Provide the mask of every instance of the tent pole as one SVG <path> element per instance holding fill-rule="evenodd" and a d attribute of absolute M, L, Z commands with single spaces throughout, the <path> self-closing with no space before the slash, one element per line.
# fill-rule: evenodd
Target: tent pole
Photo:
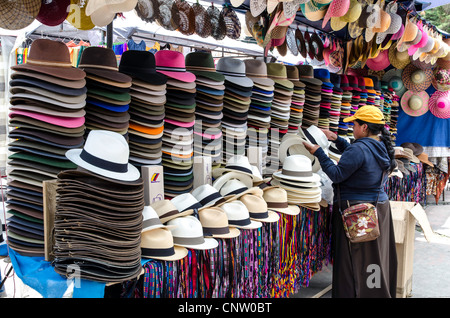
<path fill-rule="evenodd" d="M 106 32 L 106 36 L 107 48 L 112 48 L 113 36 L 113 22 L 111 22 L 111 23 L 107 25 Z"/>

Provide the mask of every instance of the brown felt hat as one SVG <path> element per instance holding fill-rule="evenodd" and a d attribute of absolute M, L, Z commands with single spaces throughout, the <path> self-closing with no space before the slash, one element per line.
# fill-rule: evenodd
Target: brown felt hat
<path fill-rule="evenodd" d="M 15 71 L 30 71 L 52 76 L 60 79 L 78 81 L 84 79 L 86 75 L 83 70 L 73 67 L 70 58 L 70 53 L 68 47 L 63 42 L 46 39 L 35 39 L 30 47 L 26 63 L 13 66 L 10 68 Z M 52 51 L 52 55 L 48 53 Z"/>

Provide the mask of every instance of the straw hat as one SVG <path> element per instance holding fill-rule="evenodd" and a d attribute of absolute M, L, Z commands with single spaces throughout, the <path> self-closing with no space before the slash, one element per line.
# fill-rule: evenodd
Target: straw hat
<path fill-rule="evenodd" d="M 433 74 L 431 69 L 423 70 L 412 64 L 408 64 L 405 68 L 402 73 L 402 79 L 405 86 L 408 90 L 412 90 L 417 92 L 424 91 L 431 85 Z"/>
<path fill-rule="evenodd" d="M 408 46 L 405 45 L 411 45 L 414 40 L 415 40 L 418 33 L 418 28 L 415 22 L 410 19 L 411 18 L 406 18 L 405 28 L 403 34 L 398 41 L 397 47 L 402 51 L 406 50 Z"/>
<path fill-rule="evenodd" d="M 397 42 L 395 42 L 389 49 L 389 60 L 393 67 L 397 69 L 404 69 L 409 63 L 410 65 L 410 59 L 409 55 L 407 51 L 399 52 L 397 49 Z"/>
<path fill-rule="evenodd" d="M 366 60 L 366 64 L 369 69 L 376 71 L 380 71 L 385 69 L 391 64 L 389 58 L 389 50 L 383 50 L 374 58 L 370 58 Z"/>
<path fill-rule="evenodd" d="M 187 256 L 188 252 L 186 248 L 178 246 L 174 246 L 173 236 L 169 229 L 165 228 L 160 228 L 150 231 L 146 232 L 141 235 L 141 257 L 146 258 L 155 259 L 167 261 L 176 261 L 182 259 Z"/>
<path fill-rule="evenodd" d="M 210 36 L 212 31 L 211 20 L 210 20 L 206 10 L 202 5 L 198 3 L 195 3 L 191 5 L 194 13 L 195 21 L 195 33 L 201 37 L 206 38 Z"/>
<path fill-rule="evenodd" d="M 239 199 L 247 208 L 249 212 L 250 219 L 261 222 L 266 223 L 264 222 L 270 223 L 277 222 L 280 217 L 277 213 L 268 209 L 267 203 L 261 195 L 249 194 L 245 194 Z"/>
<path fill-rule="evenodd" d="M 267 204 L 269 210 L 286 214 L 291 215 L 298 215 L 300 212 L 300 208 L 297 206 L 288 204 L 287 194 L 286 190 L 280 187 L 270 187 L 264 190 L 263 197 Z"/>
<path fill-rule="evenodd" d="M 239 236 L 240 232 L 237 228 L 229 226 L 228 218 L 226 212 L 222 208 L 216 207 L 208 207 L 198 212 L 198 217 L 203 228 L 203 233 L 205 237 L 221 238 L 224 239 L 235 238 Z"/>
<path fill-rule="evenodd" d="M 237 16 L 236 12 L 230 7 L 223 7 L 222 12 L 223 18 L 225 23 L 226 31 L 226 36 L 232 39 L 237 39 L 240 37 L 241 31 L 241 26 L 239 18 Z"/>
<path fill-rule="evenodd" d="M 226 25 L 223 14 L 223 11 L 214 6 L 213 2 L 207 9 L 207 13 L 211 22 L 211 36 L 216 40 L 223 40 L 226 35 Z"/>
<path fill-rule="evenodd" d="M 328 22 L 332 17 L 342 17 L 349 11 L 350 5 L 350 0 L 335 0 L 331 2 L 331 3 L 328 7 L 325 15 L 322 22 L 322 28 L 324 28 Z"/>
<path fill-rule="evenodd" d="M 19 0 L 15 1 L 0 1 L 0 28 L 11 30 L 18 30 L 26 27 L 31 24 L 38 15 L 41 7 L 42 1 L 40 0 Z"/>
<path fill-rule="evenodd" d="M 318 21 L 324 18 L 325 15 L 327 11 L 327 7 L 326 5 L 320 6 L 320 5 L 319 1 L 309 1 L 309 2 L 301 4 L 300 7 L 302 12 L 306 19 L 310 21 Z M 329 4 L 332 1 L 328 1 Z"/>
<path fill-rule="evenodd" d="M 229 226 L 241 229 L 256 229 L 262 227 L 262 223 L 258 221 L 251 219 L 249 212 L 247 208 L 244 203 L 238 200 L 236 200 L 224 204 L 220 207 L 225 211 L 228 219 Z"/>
<path fill-rule="evenodd" d="M 136 13 L 143 21 L 148 22 L 150 23 L 155 21 L 156 15 L 158 9 L 158 5 L 157 0 L 138 0 L 138 2 L 135 8 Z"/>
<path fill-rule="evenodd" d="M 450 118 L 450 91 L 443 92 L 439 91 L 435 91 L 431 96 L 428 103 L 429 107 L 430 110 L 433 115 L 439 118 L 447 119 Z"/>
<path fill-rule="evenodd" d="M 449 69 L 445 69 L 439 66 L 438 66 L 434 68 L 433 73 L 432 83 L 435 88 L 440 91 L 445 91 L 443 92 L 450 90 L 450 71 Z"/>
<path fill-rule="evenodd" d="M 173 219 L 167 222 L 167 225 L 171 225 L 175 226 L 169 230 L 172 232 L 174 245 L 196 250 L 207 250 L 216 248 L 218 246 L 218 242 L 213 238 L 208 237 L 206 238 L 204 237 L 203 228 L 200 220 L 193 216 L 185 216 Z"/>
<path fill-rule="evenodd" d="M 404 112 L 409 115 L 415 117 L 420 116 L 426 113 L 429 108 L 428 103 L 429 99 L 429 95 L 424 91 L 416 92 L 409 90 L 402 95 L 401 101 L 401 106 Z"/>

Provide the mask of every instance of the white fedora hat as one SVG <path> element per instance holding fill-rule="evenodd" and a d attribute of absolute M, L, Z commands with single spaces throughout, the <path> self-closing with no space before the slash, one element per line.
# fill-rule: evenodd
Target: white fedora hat
<path fill-rule="evenodd" d="M 330 143 L 329 143 L 328 139 L 322 130 L 316 126 L 312 125 L 305 130 L 303 130 L 304 136 L 312 143 L 318 145 L 323 149 L 326 154 L 328 154 L 328 148 Z"/>
<path fill-rule="evenodd" d="M 221 238 L 225 239 L 238 237 L 240 235 L 240 231 L 238 229 L 229 227 L 229 223 L 227 215 L 224 210 L 218 207 L 208 207 L 198 212 L 200 213 L 198 215 L 201 223 L 203 227 L 203 232 L 205 237 Z"/>
<path fill-rule="evenodd" d="M 248 157 L 247 157 L 243 155 L 232 155 L 227 161 L 225 167 L 216 168 L 212 170 L 212 177 L 217 178 L 225 173 L 230 172 L 236 172 L 244 174 L 250 176 L 253 180 L 253 171 L 250 163 Z"/>
<path fill-rule="evenodd" d="M 223 204 L 221 207 L 225 212 L 228 218 L 228 222 L 230 227 L 234 227 L 242 229 L 256 229 L 262 226 L 261 222 L 250 219 L 249 211 L 248 210 L 244 203 L 238 200 L 236 200 Z"/>
<path fill-rule="evenodd" d="M 220 191 L 224 184 L 233 179 L 238 180 L 242 183 L 248 188 L 252 187 L 253 183 L 253 181 L 250 176 L 235 172 L 229 172 L 224 174 L 216 179 L 214 181 L 212 185 L 216 190 Z"/>
<path fill-rule="evenodd" d="M 240 181 L 236 179 L 230 179 L 221 187 L 220 191 L 221 195 L 226 199 L 216 206 L 220 206 L 225 203 L 230 201 L 239 199 L 242 196 L 249 193 L 254 194 L 262 194 L 262 190 L 259 186 L 252 187 L 248 187 Z"/>
<path fill-rule="evenodd" d="M 173 219 L 167 222 L 168 226 L 169 225 L 177 226 L 169 230 L 172 232 L 174 243 L 174 245 L 181 246 L 187 248 L 199 250 L 206 250 L 215 248 L 218 246 L 218 242 L 213 238 L 205 238 L 203 232 L 202 223 L 195 217 L 190 215 Z"/>
<path fill-rule="evenodd" d="M 81 167 L 94 173 L 113 179 L 124 181 L 134 181 L 140 178 L 140 174 L 139 170 L 128 162 L 129 158 L 129 147 L 124 137 L 120 133 L 104 130 L 91 130 L 88 135 L 83 149 L 71 149 L 66 152 L 65 156 L 71 161 Z"/>
<path fill-rule="evenodd" d="M 198 200 L 190 193 L 182 193 L 172 198 L 171 201 L 177 209 L 181 212 L 191 211 L 195 209 L 199 209 L 203 207 L 202 206 Z"/>
<path fill-rule="evenodd" d="M 286 214 L 293 215 L 298 215 L 300 212 L 300 208 L 295 205 L 288 205 L 288 196 L 286 190 L 280 187 L 271 187 L 266 189 L 263 193 L 263 197 L 267 204 L 269 211 L 274 211 Z"/>
<path fill-rule="evenodd" d="M 287 156 L 294 155 L 303 155 L 307 157 L 311 160 L 312 166 L 312 171 L 315 172 L 319 171 L 321 167 L 318 159 L 307 150 L 303 143 L 304 141 L 309 142 L 309 141 L 303 133 L 301 129 L 299 129 L 300 134 L 285 134 L 282 139 L 279 148 L 279 161 L 283 164 Z"/>
<path fill-rule="evenodd" d="M 206 184 L 198 187 L 194 189 L 191 193 L 195 198 L 200 203 L 202 207 L 205 207 L 214 206 L 215 204 L 225 200 L 218 190 L 211 185 L 210 184 Z"/>
<path fill-rule="evenodd" d="M 145 206 L 143 210 L 142 233 L 148 231 L 158 228 L 166 228 L 166 227 L 161 221 L 156 211 L 150 206 Z"/>
<path fill-rule="evenodd" d="M 141 258 L 148 258 L 161 260 L 172 261 L 179 260 L 187 256 L 188 252 L 186 248 L 174 245 L 173 237 L 171 232 L 166 228 L 156 228 L 151 231 L 147 231 L 141 234 Z"/>
<path fill-rule="evenodd" d="M 317 174 L 312 172 L 312 164 L 310 160 L 306 156 L 302 155 L 291 155 L 286 158 L 283 164 L 282 169 L 273 173 L 274 176 L 284 179 L 296 181 L 311 182 L 316 182 L 320 181 L 320 176 Z"/>
<path fill-rule="evenodd" d="M 270 211 L 266 202 L 262 196 L 253 194 L 244 194 L 239 200 L 244 203 L 248 210 L 251 219 L 262 222 L 277 222 L 280 218 L 278 214 L 274 211 Z"/>

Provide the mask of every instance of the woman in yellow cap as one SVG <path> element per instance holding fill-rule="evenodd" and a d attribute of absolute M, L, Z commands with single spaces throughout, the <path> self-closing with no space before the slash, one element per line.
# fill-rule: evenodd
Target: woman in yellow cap
<path fill-rule="evenodd" d="M 383 114 L 377 107 L 368 105 L 358 109 L 353 116 L 346 118 L 344 122 L 353 122 L 354 143 L 350 144 L 343 138 L 330 131 L 324 131 L 329 140 L 335 143 L 337 148 L 342 154 L 337 165 L 332 161 L 319 146 L 308 143 L 303 143 L 309 152 L 319 159 L 323 172 L 333 181 L 334 195 L 332 226 L 333 286 L 332 297 L 376 297 L 395 298 L 396 294 L 397 270 L 397 259 L 395 245 L 395 240 L 388 196 L 384 190 L 384 185 L 389 174 L 395 167 L 394 151 L 390 135 L 384 126 L 385 122 Z M 341 211 L 352 205 L 365 202 L 377 203 L 377 208 L 380 230 L 380 236 L 372 241 L 360 243 L 350 243 L 345 234 L 337 200 L 337 189 L 340 189 Z"/>

